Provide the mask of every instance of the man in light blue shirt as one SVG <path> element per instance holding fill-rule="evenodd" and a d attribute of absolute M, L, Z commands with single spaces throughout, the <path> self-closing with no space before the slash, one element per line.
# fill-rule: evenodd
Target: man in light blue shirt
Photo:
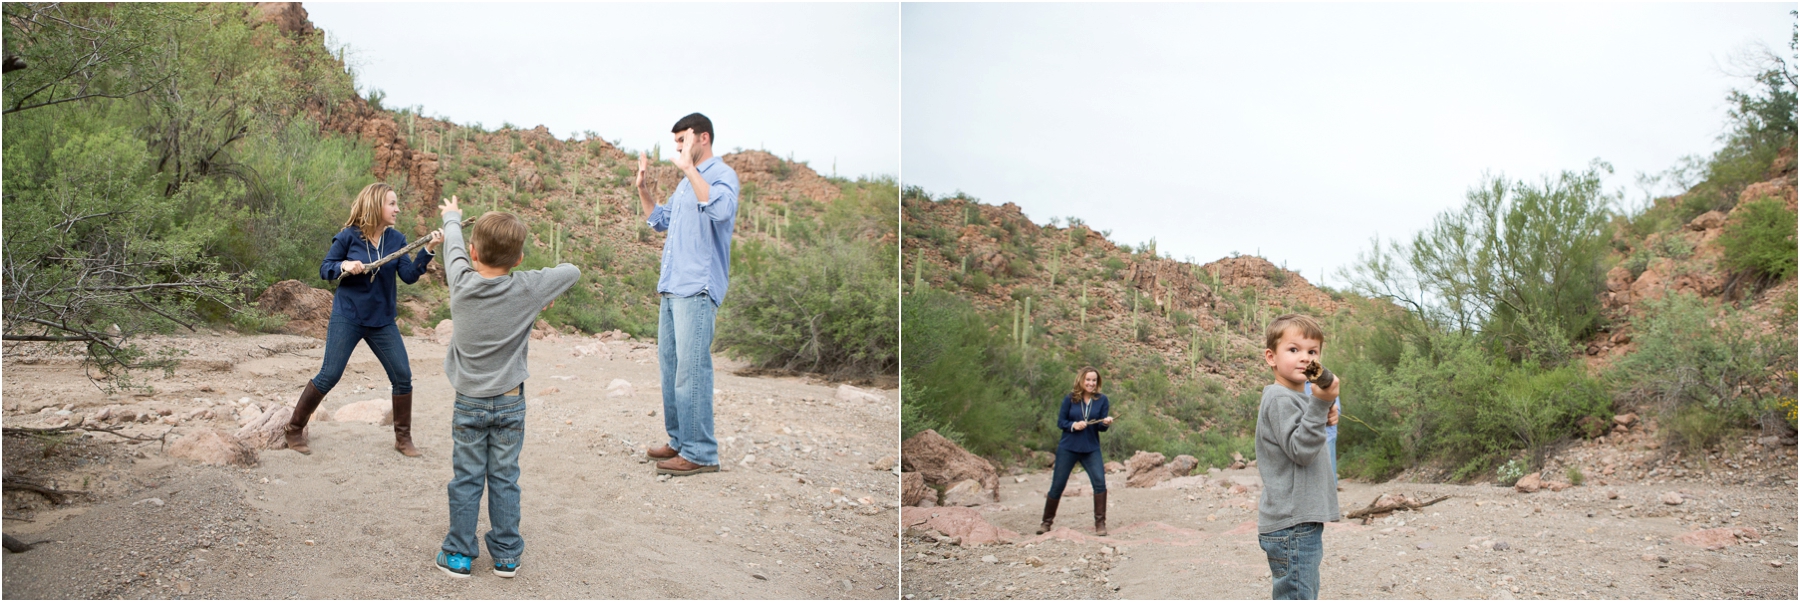
<path fill-rule="evenodd" d="M 677 153 L 672 162 L 684 175 L 665 205 L 654 205 L 653 182 L 646 178 L 648 159 L 641 153 L 636 183 L 641 203 L 649 215 L 648 226 L 666 233 L 657 288 L 660 295 L 658 350 L 665 423 L 670 443 L 646 453 L 657 462 L 657 473 L 681 476 L 718 471 L 717 443 L 714 434 L 713 403 L 713 374 L 710 354 L 717 308 L 727 294 L 731 243 L 740 182 L 734 170 L 713 154 L 713 126 L 705 115 L 694 113 L 680 119 L 673 128 Z"/>

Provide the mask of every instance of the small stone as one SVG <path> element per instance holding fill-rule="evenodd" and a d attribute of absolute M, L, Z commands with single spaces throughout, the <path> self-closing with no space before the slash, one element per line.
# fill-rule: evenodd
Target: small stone
<path fill-rule="evenodd" d="M 1609 490 L 1607 493 L 1607 499 L 1618 499 L 1619 495 L 1617 491 Z"/>
<path fill-rule="evenodd" d="M 151 497 L 134 502 L 132 505 L 146 504 L 147 503 L 151 505 L 159 507 L 165 505 L 164 500 L 156 497 Z"/>
<path fill-rule="evenodd" d="M 1785 565 L 1781 560 L 1771 560 L 1769 563 L 1771 567 L 1779 568 Z"/>
<path fill-rule="evenodd" d="M 853 584 L 848 580 L 842 580 L 841 585 L 844 591 L 848 592 L 853 590 Z"/>
<path fill-rule="evenodd" d="M 1658 562 L 1659 560 L 1657 555 L 1653 554 L 1641 554 L 1640 559 L 1646 562 Z"/>
<path fill-rule="evenodd" d="M 1416 548 L 1422 550 L 1434 548 L 1436 545 L 1429 541 L 1421 541 L 1415 544 Z"/>
<path fill-rule="evenodd" d="M 316 545 L 314 540 L 309 539 L 304 541 L 305 545 L 312 546 Z"/>
<path fill-rule="evenodd" d="M 992 564 L 997 563 L 998 561 L 997 557 L 993 555 L 986 555 L 981 558 L 981 561 L 985 563 Z"/>
<path fill-rule="evenodd" d="M 1033 567 L 1041 567 L 1044 563 L 1039 557 L 1031 556 L 1026 559 L 1026 563 Z"/>
<path fill-rule="evenodd" d="M 1671 492 L 1666 492 L 1659 498 L 1663 503 L 1671 506 L 1680 505 L 1685 501 L 1682 495 L 1678 492 L 1670 491 Z"/>
<path fill-rule="evenodd" d="M 180 593 L 185 594 L 191 593 L 192 589 L 192 584 L 187 581 L 178 581 L 175 585 L 176 588 Z"/>
<path fill-rule="evenodd" d="M 767 580 L 767 577 L 760 573 L 752 573 L 752 577 L 759 580 Z M 666 476 L 668 475 L 663 475 Z"/>
<path fill-rule="evenodd" d="M 668 474 L 659 474 L 657 477 L 657 482 L 663 482 L 668 480 L 672 476 Z"/>
<path fill-rule="evenodd" d="M 1493 543 L 1492 548 L 1495 551 L 1505 551 L 1510 549 L 1510 545 L 1504 541 L 1497 541 Z"/>

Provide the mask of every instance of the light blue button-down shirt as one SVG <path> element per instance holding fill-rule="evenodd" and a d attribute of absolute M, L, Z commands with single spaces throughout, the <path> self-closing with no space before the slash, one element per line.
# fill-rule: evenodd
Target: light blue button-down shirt
<path fill-rule="evenodd" d="M 697 167 L 709 188 L 709 199 L 703 204 L 698 202 L 690 182 L 684 175 L 666 204 L 656 206 L 646 221 L 654 230 L 667 232 L 662 256 L 658 292 L 684 297 L 706 292 L 716 306 L 722 303 L 728 289 L 731 243 L 739 190 L 739 178 L 732 168 L 715 155 Z"/>

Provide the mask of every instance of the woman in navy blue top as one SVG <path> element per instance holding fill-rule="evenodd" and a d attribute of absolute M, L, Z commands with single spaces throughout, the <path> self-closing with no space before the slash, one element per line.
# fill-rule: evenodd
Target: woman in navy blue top
<path fill-rule="evenodd" d="M 432 248 L 440 243 L 442 235 L 437 231 L 416 259 L 402 255 L 389 264 L 370 269 L 366 265 L 407 246 L 406 236 L 392 227 L 398 214 L 397 194 L 389 185 L 377 182 L 364 188 L 354 200 L 346 226 L 335 236 L 320 269 L 320 278 L 339 281 L 330 316 L 322 368 L 305 386 L 284 434 L 288 447 L 304 454 L 310 454 L 303 428 L 324 397 L 339 380 L 357 343 L 366 341 L 390 379 L 396 450 L 410 458 L 420 455 L 409 436 L 412 394 L 410 363 L 397 325 L 396 278 L 412 285 L 422 276 L 433 257 Z"/>
<path fill-rule="evenodd" d="M 1080 370 L 1071 393 L 1062 401 L 1057 418 L 1058 426 L 1063 432 L 1056 452 L 1052 483 L 1047 498 L 1039 535 L 1051 530 L 1059 502 L 1074 466 L 1079 463 L 1087 474 L 1094 491 L 1095 530 L 1098 535 L 1107 536 L 1105 517 L 1107 499 L 1103 457 L 1099 442 L 1099 433 L 1107 430 L 1113 421 L 1108 400 L 1100 391 L 1102 380 L 1098 370 L 1090 366 Z"/>

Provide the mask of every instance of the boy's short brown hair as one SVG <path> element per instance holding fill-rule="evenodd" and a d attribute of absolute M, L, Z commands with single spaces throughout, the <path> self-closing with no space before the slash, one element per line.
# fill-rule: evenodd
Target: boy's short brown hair
<path fill-rule="evenodd" d="M 470 237 L 471 244 L 477 246 L 481 263 L 494 267 L 511 267 L 517 264 L 522 257 L 523 246 L 529 231 L 523 220 L 510 212 L 489 211 L 475 220 Z"/>
<path fill-rule="evenodd" d="M 1282 337 L 1290 328 L 1299 328 L 1302 337 L 1312 340 L 1318 340 L 1322 346 L 1326 338 L 1321 325 L 1313 318 L 1303 314 L 1292 313 L 1279 316 L 1269 323 L 1265 337 L 1265 349 L 1274 350 Z"/>

